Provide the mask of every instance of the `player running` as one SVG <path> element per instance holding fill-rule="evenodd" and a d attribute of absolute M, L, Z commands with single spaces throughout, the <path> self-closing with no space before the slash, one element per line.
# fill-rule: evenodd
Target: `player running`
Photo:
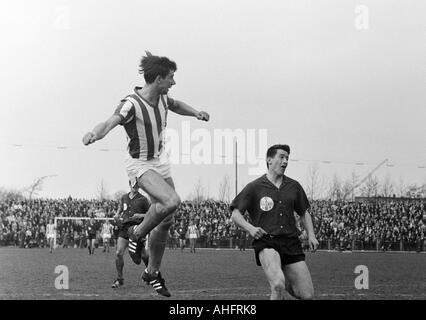
<path fill-rule="evenodd" d="M 128 175 L 133 185 L 137 183 L 149 195 L 153 202 L 142 223 L 129 229 L 129 238 L 135 240 L 144 238 L 150 232 L 150 257 L 149 264 L 141 276 L 144 281 L 154 287 L 159 294 L 169 297 L 170 293 L 167 288 L 159 270 L 165 249 L 169 228 L 173 222 L 173 214 L 179 206 L 181 201 L 175 189 L 173 180 L 171 176 L 169 159 L 164 147 L 167 116 L 169 111 L 185 116 L 195 117 L 199 120 L 209 121 L 209 113 L 196 110 L 185 103 L 171 98 L 167 95 L 170 88 L 175 84 L 174 75 L 177 68 L 176 63 L 165 57 L 155 56 L 147 51 L 147 56 L 143 57 L 140 64 L 140 72 L 145 78 L 145 87 L 135 87 L 133 91 L 121 101 L 114 114 L 104 122 L 97 125 L 92 131 L 85 134 L 83 138 L 83 144 L 87 145 L 103 138 L 120 123 L 126 131 L 128 140 L 128 154 L 125 162 Z"/>
<path fill-rule="evenodd" d="M 56 233 L 56 227 L 54 223 L 52 218 L 50 218 L 46 228 L 46 235 L 47 241 L 49 245 L 50 249 L 49 249 L 51 254 L 54 246 L 54 241 Z"/>
<path fill-rule="evenodd" d="M 139 188 L 135 185 L 133 187 L 129 181 L 131 189 L 130 192 L 122 196 L 119 209 L 114 217 L 117 223 L 118 229 L 118 234 L 116 256 L 117 279 L 112 283 L 112 288 L 117 288 L 124 283 L 123 277 L 124 259 L 123 260 L 124 251 L 128 248 L 130 257 L 132 258 L 133 262 L 139 265 L 143 261 L 146 267 L 149 260 L 145 248 L 145 241 L 141 240 L 137 243 L 129 239 L 128 230 L 130 226 L 137 225 L 143 220 L 150 206 L 149 200 L 139 192 Z"/>
<path fill-rule="evenodd" d="M 274 145 L 268 149 L 266 158 L 268 170 L 266 174 L 248 184 L 231 203 L 232 219 L 236 225 L 246 231 L 254 238 L 253 245 L 257 265 L 262 266 L 271 288 L 271 300 L 285 299 L 285 290 L 295 297 L 301 299 L 312 299 L 314 291 L 310 273 L 305 262 L 305 258 L 299 238 L 301 232 L 296 226 L 294 211 L 298 214 L 304 227 L 307 232 L 309 245 L 313 252 L 318 246 L 309 209 L 310 205 L 302 186 L 296 181 L 284 175 L 285 170 L 288 164 L 290 149 L 289 145 Z M 248 210 L 252 223 L 248 222 L 243 215 Z"/>

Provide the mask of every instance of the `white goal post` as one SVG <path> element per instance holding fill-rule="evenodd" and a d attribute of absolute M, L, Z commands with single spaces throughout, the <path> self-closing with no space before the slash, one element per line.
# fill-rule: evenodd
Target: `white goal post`
<path fill-rule="evenodd" d="M 53 248 L 56 249 L 57 229 L 57 221 L 60 220 L 89 220 L 93 218 L 87 217 L 64 217 L 60 216 L 54 218 L 55 233 L 54 240 L 54 244 Z M 115 219 L 113 218 L 99 218 L 97 217 L 92 219 L 97 220 L 108 220 L 112 221 Z"/>

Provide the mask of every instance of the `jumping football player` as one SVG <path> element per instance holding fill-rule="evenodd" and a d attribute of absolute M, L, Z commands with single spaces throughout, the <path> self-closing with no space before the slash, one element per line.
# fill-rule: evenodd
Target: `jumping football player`
<path fill-rule="evenodd" d="M 88 145 L 103 138 L 120 123 L 126 131 L 128 140 L 128 155 L 126 161 L 126 167 L 129 178 L 133 185 L 137 183 L 150 197 L 154 201 L 142 223 L 129 229 L 129 238 L 135 241 L 144 238 L 150 232 L 150 255 L 149 264 L 141 276 L 144 281 L 154 287 L 159 294 L 170 297 L 170 293 L 165 285 L 165 281 L 160 272 L 160 266 L 164 253 L 168 234 L 168 230 L 173 222 L 173 214 L 180 204 L 181 200 L 175 190 L 170 170 L 170 163 L 167 154 L 164 150 L 165 132 L 168 110 L 184 116 L 189 116 L 205 121 L 209 121 L 209 114 L 205 112 L 196 110 L 184 102 L 172 98 L 167 95 L 171 87 L 176 84 L 174 77 L 177 68 L 176 63 L 165 57 L 155 56 L 148 52 L 140 61 L 140 72 L 145 78 L 145 87 L 135 87 L 133 91 L 121 101 L 113 115 L 104 122 L 99 123 L 92 131 L 85 134 L 83 138 L 83 144 Z"/>

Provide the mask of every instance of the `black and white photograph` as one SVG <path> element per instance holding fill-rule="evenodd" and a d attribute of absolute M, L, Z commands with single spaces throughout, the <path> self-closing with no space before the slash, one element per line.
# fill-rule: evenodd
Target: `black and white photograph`
<path fill-rule="evenodd" d="M 232 315 L 253 319 L 261 313 L 257 303 L 270 300 L 426 300 L 426 2 L 415 0 L 154 0 L 39 0 L 5 0 L 0 3 L 0 98 L 0 300 L 145 300 L 151 303 L 165 303 L 160 312 L 171 318 L 212 318 Z"/>

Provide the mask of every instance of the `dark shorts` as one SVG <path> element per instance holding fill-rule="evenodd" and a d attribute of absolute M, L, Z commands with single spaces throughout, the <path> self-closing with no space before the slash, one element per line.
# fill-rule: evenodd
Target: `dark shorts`
<path fill-rule="evenodd" d="M 122 227 L 124 228 L 120 228 L 118 232 L 118 237 L 128 240 L 129 240 L 128 233 L 128 227 L 126 228 Z"/>
<path fill-rule="evenodd" d="M 89 234 L 87 239 L 90 240 L 95 240 L 96 238 L 96 234 Z"/>
<path fill-rule="evenodd" d="M 261 266 L 259 258 L 259 254 L 263 249 L 270 248 L 275 249 L 279 253 L 281 260 L 282 266 L 287 265 L 301 261 L 305 261 L 305 255 L 303 252 L 301 244 L 299 238 L 280 238 L 267 235 L 257 240 L 253 240 L 253 247 L 255 251 L 256 265 Z"/>
<path fill-rule="evenodd" d="M 128 231 L 128 230 L 131 226 L 138 225 L 138 223 L 126 223 L 119 227 L 118 232 L 118 237 L 120 237 L 124 239 L 129 240 Z"/>

